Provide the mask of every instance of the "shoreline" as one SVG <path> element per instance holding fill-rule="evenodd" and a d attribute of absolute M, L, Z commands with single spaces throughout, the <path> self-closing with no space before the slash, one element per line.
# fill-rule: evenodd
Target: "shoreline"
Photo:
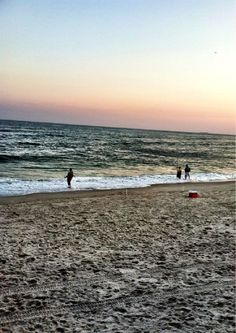
<path fill-rule="evenodd" d="M 144 187 L 131 188 L 111 189 L 82 190 L 71 190 L 56 192 L 43 192 L 26 194 L 22 195 L 4 196 L 0 196 L 0 205 L 22 203 L 27 202 L 46 201 L 51 200 L 85 198 L 100 197 L 108 195 L 109 196 L 117 194 L 125 194 L 123 195 L 131 194 L 135 194 L 144 192 L 149 191 L 168 192 L 180 191 L 182 192 L 191 190 L 195 190 L 203 188 L 207 190 L 208 185 L 211 188 L 217 186 L 222 186 L 234 184 L 236 185 L 236 180 L 230 180 L 226 181 L 199 182 L 174 183 L 162 184 L 156 184 Z"/>

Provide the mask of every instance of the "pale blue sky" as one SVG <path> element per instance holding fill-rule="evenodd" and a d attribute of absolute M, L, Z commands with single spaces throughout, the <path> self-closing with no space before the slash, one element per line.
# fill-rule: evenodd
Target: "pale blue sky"
<path fill-rule="evenodd" d="M 2 0 L 0 6 L 0 16 L 1 42 L 2 47 L 9 48 L 26 55 L 35 47 L 35 52 L 40 51 L 43 56 L 54 57 L 59 51 L 62 56 L 72 56 L 75 51 L 77 56 L 99 52 L 98 56 L 127 52 L 147 52 L 147 48 L 151 48 L 153 52 L 168 52 L 188 50 L 193 50 L 197 51 L 201 48 L 214 49 L 220 49 L 228 43 L 230 45 L 235 37 L 235 0 L 229 0 L 116 0 L 85 0 L 81 1 L 55 0 L 23 0 L 19 1 L 9 0 Z"/>
<path fill-rule="evenodd" d="M 226 111 L 231 112 L 234 102 L 233 91 L 234 77 L 235 37 L 235 16 L 235 0 L 78 0 L 20 0 L 1 0 L 0 5 L 0 99 L 6 103 L 27 102 L 41 104 L 61 104 L 65 107 L 68 100 L 73 106 L 103 109 L 111 108 L 111 121 L 104 125 L 116 125 L 112 116 L 112 109 L 120 110 L 120 115 L 124 120 L 124 126 L 133 126 L 126 122 L 125 108 L 127 115 L 130 108 L 150 102 L 150 108 L 161 106 L 172 112 L 192 106 L 204 95 L 207 100 L 199 103 L 199 109 L 209 111 L 210 104 L 214 110 L 214 103 L 219 114 L 218 106 L 226 102 Z M 186 105 L 180 98 L 186 91 Z M 169 105 L 168 99 L 173 100 L 173 105 Z M 82 121 L 86 123 L 86 113 Z M 148 121 L 144 126 L 149 127 Z M 218 96 L 221 91 L 223 97 Z M 178 124 L 176 129 L 181 129 Z M 39 114 L 39 120 L 43 119 Z"/>

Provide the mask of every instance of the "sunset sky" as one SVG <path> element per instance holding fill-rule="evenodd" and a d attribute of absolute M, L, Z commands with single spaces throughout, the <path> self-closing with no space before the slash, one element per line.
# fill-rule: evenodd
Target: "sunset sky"
<path fill-rule="evenodd" d="M 236 0 L 37 0 L 0 0 L 0 119 L 11 119 L 125 127 L 185 131 L 203 131 L 218 133 L 235 133 L 236 88 Z"/>

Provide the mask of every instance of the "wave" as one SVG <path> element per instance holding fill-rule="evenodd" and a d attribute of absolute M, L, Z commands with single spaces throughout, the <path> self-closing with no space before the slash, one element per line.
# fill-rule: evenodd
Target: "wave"
<path fill-rule="evenodd" d="M 0 161 L 1 163 L 16 162 L 20 161 L 39 162 L 45 162 L 58 160 L 59 161 L 64 156 L 42 155 L 25 155 L 27 154 L 21 155 L 7 155 L 2 154 L 1 156 L 0 154 Z"/>
<path fill-rule="evenodd" d="M 18 142 L 18 145 L 25 146 L 40 146 L 41 144 L 40 143 L 32 142 Z"/>
<path fill-rule="evenodd" d="M 196 151 L 181 151 L 174 149 L 168 149 L 168 148 L 164 150 L 158 149 L 152 148 L 154 149 L 148 148 L 134 148 L 133 150 L 137 156 L 142 155 L 140 156 L 144 156 L 146 155 L 151 157 L 155 156 L 162 156 L 172 158 L 187 158 L 191 159 L 195 157 L 200 158 L 208 158 L 209 156 L 209 152 L 207 151 L 200 151 L 202 152 Z M 211 155 L 213 157 L 214 157 L 212 153 Z"/>
<path fill-rule="evenodd" d="M 7 129 L 1 128 L 0 132 L 15 132 L 15 129 L 14 128 L 10 129 L 12 128 Z"/>
<path fill-rule="evenodd" d="M 140 176 L 122 176 L 106 177 L 75 177 L 72 182 L 73 190 L 89 190 L 114 189 L 131 188 L 146 187 L 157 184 L 185 183 L 185 180 L 179 180 L 173 175 L 144 175 Z M 10 178 L 0 178 L 1 189 L 0 190 L 0 196 L 23 195 L 32 193 L 47 192 L 58 192 L 67 190 L 67 187 L 65 179 L 51 179 L 25 180 Z M 227 181 L 236 179 L 236 174 L 203 173 L 193 174 L 191 181 L 194 182 L 226 181 Z"/>

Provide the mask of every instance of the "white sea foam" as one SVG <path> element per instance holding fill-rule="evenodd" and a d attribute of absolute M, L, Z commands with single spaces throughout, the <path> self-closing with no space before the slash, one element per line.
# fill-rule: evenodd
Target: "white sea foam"
<path fill-rule="evenodd" d="M 44 192 L 56 192 L 76 190 L 114 189 L 129 188 L 145 187 L 156 184 L 179 183 L 186 183 L 185 179 L 177 180 L 176 175 L 141 175 L 143 176 L 111 177 L 75 177 L 72 182 L 72 189 L 67 189 L 65 179 L 32 180 L 24 180 L 8 178 L 0 178 L 0 196 L 24 195 L 26 194 Z M 236 174 L 203 173 L 191 174 L 191 182 L 227 181 L 236 179 Z"/>

